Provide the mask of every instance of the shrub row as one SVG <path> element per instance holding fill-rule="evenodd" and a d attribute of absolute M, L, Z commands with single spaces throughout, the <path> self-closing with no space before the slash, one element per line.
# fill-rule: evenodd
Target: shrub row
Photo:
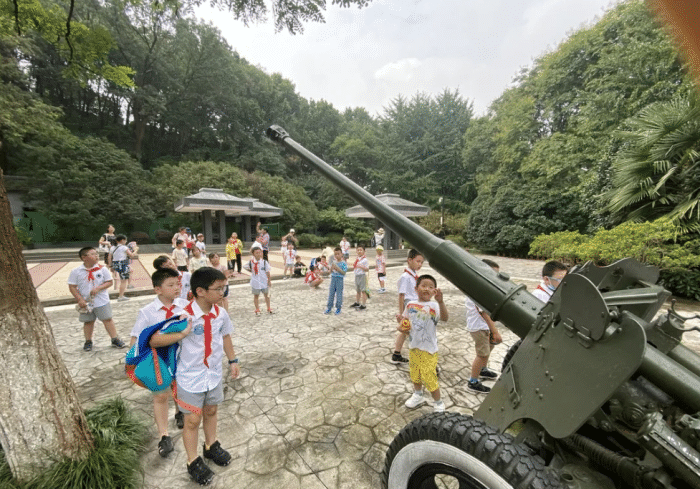
<path fill-rule="evenodd" d="M 583 235 L 575 231 L 560 232 L 536 237 L 531 244 L 529 255 L 544 259 L 555 259 L 571 264 L 581 263 L 591 260 L 600 265 L 606 265 L 626 257 L 632 257 L 643 263 L 654 265 L 661 269 L 661 283 L 675 295 L 700 301 L 700 237 L 696 234 L 677 237 L 675 226 L 667 220 L 661 219 L 653 222 L 639 223 L 627 222 L 609 230 L 600 230 L 592 235 Z"/>

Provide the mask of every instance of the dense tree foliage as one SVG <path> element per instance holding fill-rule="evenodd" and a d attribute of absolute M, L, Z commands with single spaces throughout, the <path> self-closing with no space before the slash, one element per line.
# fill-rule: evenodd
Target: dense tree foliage
<path fill-rule="evenodd" d="M 484 249 L 523 256 L 537 235 L 563 231 L 591 232 L 630 219 L 644 220 L 674 213 L 679 232 L 696 229 L 698 210 L 696 152 L 698 142 L 692 89 L 676 50 L 641 0 L 630 0 L 613 7 L 599 21 L 570 35 L 562 44 L 521 71 L 483 117 L 474 117 L 471 101 L 455 90 L 446 89 L 435 97 L 420 93 L 396 96 L 376 119 L 360 107 L 340 112 L 325 100 L 306 100 L 297 94 L 293 82 L 264 70 L 238 55 L 213 26 L 192 20 L 189 14 L 199 1 L 134 2 L 113 1 L 77 4 L 71 16 L 76 29 L 71 35 L 55 27 L 37 30 L 6 5 L 2 11 L 2 69 L 0 162 L 7 173 L 45 175 L 58 196 L 97 179 L 124 180 L 122 171 L 135 176 L 128 184 L 145 198 L 124 203 L 111 193 L 103 197 L 120 205 L 104 207 L 96 191 L 85 192 L 81 203 L 49 205 L 47 187 L 33 192 L 35 207 L 61 224 L 78 218 L 78 206 L 89 210 L 94 219 L 129 224 L 168 217 L 176 200 L 205 186 L 223 187 L 232 194 L 255 197 L 286 210 L 281 222 L 307 232 L 359 232 L 367 224 L 350 225 L 340 213 L 355 203 L 300 160 L 268 142 L 262 134 L 270 124 L 281 124 L 296 140 L 373 194 L 389 192 L 445 212 L 451 223 L 467 221 L 463 234 L 472 244 Z M 310 0 L 272 3 L 277 28 L 300 33 L 302 20 L 321 20 L 320 3 Z M 265 17 L 265 2 L 213 2 L 248 23 Z M 71 41 L 75 52 L 96 51 L 91 62 L 67 63 L 67 38 L 82 29 L 95 34 Z M 128 73 L 128 83 L 89 68 L 91 63 Z M 65 76 L 67 67 L 86 70 L 81 76 Z M 333 4 L 363 6 L 368 2 L 335 0 Z M 283 10 L 291 21 L 279 21 Z"/>

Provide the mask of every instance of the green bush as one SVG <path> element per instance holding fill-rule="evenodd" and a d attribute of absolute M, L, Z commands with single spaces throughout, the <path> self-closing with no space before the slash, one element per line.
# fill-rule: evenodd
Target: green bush
<path fill-rule="evenodd" d="M 30 244 L 31 244 L 32 240 L 29 234 L 25 228 L 21 227 L 15 225 L 14 228 L 17 235 L 19 241 L 21 245 L 26 246 Z"/>
<path fill-rule="evenodd" d="M 298 247 L 303 248 L 312 249 L 317 248 L 322 248 L 324 245 L 324 238 L 313 234 L 303 233 L 298 236 L 299 243 Z"/>
<path fill-rule="evenodd" d="M 342 239 L 343 235 L 338 233 L 329 233 L 324 236 L 323 237 L 323 245 L 326 246 L 330 246 L 334 248 L 339 245 L 339 244 Z"/>
<path fill-rule="evenodd" d="M 677 237 L 675 226 L 664 218 L 653 222 L 639 223 L 627 222 L 608 230 L 600 230 L 591 236 L 581 235 L 577 232 L 561 232 L 536 237 L 530 248 L 530 255 L 549 260 L 555 259 L 571 263 L 581 263 L 591 260 L 600 265 L 607 265 L 622 258 L 631 257 L 641 262 L 656 266 L 661 269 L 661 281 L 673 294 L 683 297 L 700 299 L 700 239 L 697 235 Z"/>
<path fill-rule="evenodd" d="M 151 239 L 149 234 L 145 232 L 139 231 L 135 231 L 130 234 L 129 241 L 135 241 L 138 245 L 146 244 L 151 244 Z"/>
<path fill-rule="evenodd" d="M 174 233 L 163 229 L 158 229 L 155 233 L 155 239 L 156 243 L 161 244 L 166 244 L 171 243 Z"/>
<path fill-rule="evenodd" d="M 445 236 L 445 239 L 453 242 L 463 248 L 467 247 L 467 241 L 465 237 L 461 234 L 451 234 L 453 235 L 449 235 Z"/>
<path fill-rule="evenodd" d="M 352 243 L 356 243 L 366 248 L 370 246 L 373 235 L 373 233 L 365 232 L 360 231 L 355 234 L 355 239 L 350 242 Z"/>
<path fill-rule="evenodd" d="M 0 487 L 10 489 L 52 489 L 56 488 L 77 489 L 134 489 L 141 487 L 140 466 L 139 458 L 147 440 L 148 428 L 134 416 L 121 398 L 115 398 L 85 412 L 89 429 L 93 435 L 95 448 L 85 460 L 58 460 L 46 471 L 33 480 L 25 484 L 20 484 L 14 480 L 3 456 L 0 462 Z"/>
<path fill-rule="evenodd" d="M 660 280 L 661 284 L 675 295 L 695 300 L 700 302 L 700 270 L 662 270 Z"/>

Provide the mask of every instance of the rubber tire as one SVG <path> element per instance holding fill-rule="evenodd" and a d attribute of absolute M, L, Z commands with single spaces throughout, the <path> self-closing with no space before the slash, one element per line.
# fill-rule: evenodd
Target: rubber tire
<path fill-rule="evenodd" d="M 508 364 L 512 359 L 523 340 L 520 339 L 510 347 L 506 353 L 503 359 L 501 369 L 501 373 L 505 370 Z"/>
<path fill-rule="evenodd" d="M 516 444 L 510 435 L 498 433 L 496 429 L 477 419 L 456 413 L 429 413 L 411 422 L 401 430 L 389 446 L 382 475 L 382 489 L 421 489 L 435 487 L 433 480 L 434 473 L 452 475 L 458 479 L 465 479 L 465 485 L 459 487 L 498 489 L 561 489 L 562 485 L 557 475 L 546 468 L 543 460 L 524 446 Z"/>

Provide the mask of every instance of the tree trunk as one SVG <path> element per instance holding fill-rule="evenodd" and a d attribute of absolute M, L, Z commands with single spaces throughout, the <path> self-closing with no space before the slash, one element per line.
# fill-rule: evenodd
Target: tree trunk
<path fill-rule="evenodd" d="M 57 349 L 50 324 L 40 304 L 30 276 L 13 226 L 9 201 L 4 185 L 3 175 L 0 170 L 0 366 L 0 441 L 7 461 L 15 478 L 21 481 L 29 480 L 42 471 L 57 457 L 81 459 L 91 451 L 93 444 L 74 384 Z"/>

